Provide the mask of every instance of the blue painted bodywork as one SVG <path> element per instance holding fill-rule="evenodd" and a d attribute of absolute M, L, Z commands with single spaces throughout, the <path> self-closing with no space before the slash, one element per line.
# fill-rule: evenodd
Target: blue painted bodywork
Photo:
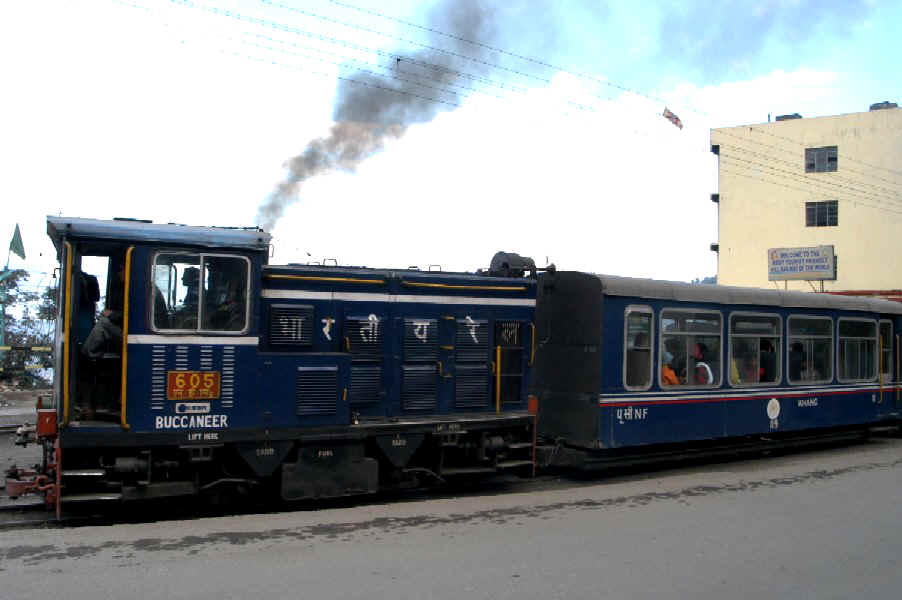
<path fill-rule="evenodd" d="M 506 396 L 497 408 L 500 413 L 525 415 L 535 295 L 535 281 L 492 277 L 474 274 L 336 267 L 266 265 L 269 236 L 261 231 L 189 227 L 124 221 L 48 218 L 48 230 L 63 257 L 63 242 L 69 240 L 77 248 L 114 242 L 134 247 L 131 262 L 126 390 L 127 429 L 85 422 L 60 429 L 63 445 L 77 433 L 80 445 L 92 431 L 99 434 L 94 444 L 116 436 L 136 439 L 151 434 L 166 434 L 171 442 L 201 440 L 187 435 L 213 433 L 205 441 L 297 438 L 306 430 L 342 432 L 361 422 L 396 422 L 400 419 L 445 419 L 459 415 L 496 415 L 493 369 L 495 327 L 503 321 L 519 323 L 521 352 L 516 358 L 521 380 L 517 394 Z M 154 255 L 161 251 L 209 252 L 211 248 L 218 254 L 245 256 L 251 261 L 248 328 L 240 333 L 174 333 L 152 329 L 153 287 L 150 282 Z M 376 315 L 382 330 L 380 358 L 360 364 L 380 367 L 379 387 L 368 398 L 350 401 L 356 357 L 349 351 L 349 320 Z M 220 372 L 221 386 L 219 397 L 198 402 L 210 405 L 194 416 L 189 405 L 167 398 L 166 374 L 179 371 Z M 273 307 L 313 307 L 313 334 L 309 345 L 280 345 L 271 339 Z M 405 319 L 430 320 L 437 329 L 437 359 L 406 362 L 403 345 Z M 489 331 L 483 359 L 460 361 L 454 344 L 459 321 L 472 320 Z M 402 404 L 403 369 L 411 367 L 426 381 L 435 369 L 435 405 L 407 408 Z M 454 398 L 459 369 L 484 370 L 486 385 L 481 403 L 457 406 Z M 332 390 L 315 398 L 319 404 L 303 405 L 302 373 L 327 374 Z M 73 343 L 72 373 L 78 372 L 80 358 Z M 323 330 L 324 319 L 332 320 L 328 335 Z M 64 406 L 59 403 L 60 422 L 64 422 Z"/>
<path fill-rule="evenodd" d="M 893 364 L 894 381 L 843 383 L 837 380 L 836 349 L 838 318 L 843 317 L 862 317 L 892 320 L 894 333 L 899 331 L 900 319 L 898 315 L 852 311 L 753 305 L 676 301 L 613 295 L 604 297 L 604 332 L 599 367 L 602 373 L 602 387 L 600 391 L 598 445 L 602 448 L 616 448 L 755 435 L 766 435 L 860 425 L 900 418 L 898 375 Z M 658 371 L 661 333 L 660 311 L 665 308 L 717 310 L 722 316 L 722 350 L 719 362 L 721 384 L 717 386 L 661 386 Z M 728 334 L 729 315 L 734 312 L 777 314 L 782 321 L 783 341 L 779 358 L 782 366 L 780 380 L 775 384 L 743 386 L 730 384 L 727 370 Z M 787 378 L 786 320 L 789 315 L 808 315 L 827 316 L 833 319 L 834 368 L 832 381 L 814 385 L 791 385 Z M 654 312 L 653 378 L 649 390 L 631 391 L 623 386 L 624 352 L 624 322 L 627 306 L 649 306 Z M 773 420 L 768 414 L 768 403 L 779 402 L 779 415 Z"/>

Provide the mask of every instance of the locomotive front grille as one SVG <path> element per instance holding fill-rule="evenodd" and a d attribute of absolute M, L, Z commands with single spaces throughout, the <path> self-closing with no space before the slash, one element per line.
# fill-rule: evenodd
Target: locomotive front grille
<path fill-rule="evenodd" d="M 298 367 L 296 379 L 296 415 L 301 416 L 336 414 L 338 399 L 338 367 Z"/>

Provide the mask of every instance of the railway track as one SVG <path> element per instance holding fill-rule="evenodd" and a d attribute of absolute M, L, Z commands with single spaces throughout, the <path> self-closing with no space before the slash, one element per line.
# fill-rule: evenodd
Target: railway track
<path fill-rule="evenodd" d="M 428 498 L 437 499 L 479 495 L 494 495 L 550 489 L 586 486 L 663 469 L 712 466 L 721 463 L 768 457 L 778 453 L 813 452 L 868 442 L 866 438 L 859 435 L 855 437 L 826 437 L 801 444 L 771 444 L 754 447 L 734 447 L 730 453 L 724 450 L 690 455 L 645 456 L 642 460 L 628 460 L 621 456 L 619 465 L 611 464 L 591 475 L 585 472 L 580 476 L 568 477 L 564 471 L 557 470 L 528 479 L 505 475 L 442 488 L 420 488 L 321 501 L 277 502 L 260 501 L 225 505 L 209 505 L 192 498 L 164 504 L 145 504 L 139 509 L 114 502 L 101 502 L 64 506 L 62 518 L 57 520 L 53 512 L 46 509 L 40 498 L 32 496 L 10 501 L 0 488 L 0 531 L 43 527 L 104 525 L 178 519 L 190 519 L 276 512 L 314 510 L 355 506 L 361 504 L 377 504 L 400 503 Z M 870 434 L 875 437 L 899 437 L 899 426 L 871 428 Z"/>

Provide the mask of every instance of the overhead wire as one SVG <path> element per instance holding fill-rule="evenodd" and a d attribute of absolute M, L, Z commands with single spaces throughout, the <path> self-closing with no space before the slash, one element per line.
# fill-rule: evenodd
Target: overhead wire
<path fill-rule="evenodd" d="M 446 32 L 436 28 L 426 26 L 388 15 L 382 12 L 357 6 L 340 0 L 330 0 L 331 3 L 337 6 L 404 25 L 413 28 L 452 39 L 558 71 L 574 76 L 613 87 L 621 91 L 632 93 L 650 100 L 667 104 L 668 101 L 608 80 L 595 77 L 584 73 L 576 72 L 544 60 L 509 51 L 502 48 Z M 259 0 L 261 3 L 297 12 L 304 15 L 349 27 L 443 52 L 447 51 L 368 27 L 350 23 L 307 10 L 300 9 L 272 0 Z M 877 169 L 882 169 L 891 173 L 902 174 L 902 172 L 877 166 L 844 154 L 844 159 Z M 680 106 L 700 115 L 711 116 L 707 112 L 677 103 L 670 102 L 670 106 Z M 793 142 L 805 147 L 803 142 L 764 131 L 760 132 Z M 449 52 L 457 57 L 459 53 Z M 900 185 L 894 182 L 886 181 L 895 185 Z"/>
<path fill-rule="evenodd" d="M 457 108 L 461 107 L 459 103 L 412 92 L 366 82 L 332 73 L 328 73 L 285 63 L 269 59 L 251 56 L 232 51 L 217 49 L 222 54 L 243 58 L 266 64 L 303 72 L 328 78 L 341 80 L 352 84 L 418 98 Z M 152 12 L 150 8 L 121 0 L 113 0 L 115 3 Z M 219 9 L 215 7 L 206 7 L 212 12 L 232 17 L 235 13 L 226 9 Z M 244 17 L 249 23 L 258 20 L 253 17 Z M 169 0 L 173 2 L 187 4 L 186 0 Z M 181 42 L 188 41 L 184 38 L 180 38 Z"/>
<path fill-rule="evenodd" d="M 883 202 L 895 203 L 902 206 L 902 196 L 896 193 L 888 193 L 869 191 L 856 186 L 860 184 L 871 185 L 864 182 L 859 182 L 829 175 L 822 179 L 823 173 L 800 173 L 796 171 L 785 171 L 800 178 L 807 183 L 823 186 L 831 186 L 840 190 L 844 190 L 876 198 L 887 198 Z M 746 149 L 736 148 L 730 148 L 730 155 L 721 150 L 720 156 L 726 156 L 745 161 L 751 164 L 763 164 L 750 159 L 744 159 L 732 153 L 737 151 L 743 154 L 755 156 L 773 163 L 783 164 L 793 168 L 798 167 L 796 163 L 772 157 Z M 840 182 L 846 182 L 854 185 L 846 185 Z"/>
<path fill-rule="evenodd" d="M 722 159 L 726 159 L 728 165 L 749 170 L 748 165 L 755 165 L 761 169 L 766 169 L 772 172 L 767 175 L 784 180 L 806 185 L 808 188 L 807 193 L 811 194 L 814 193 L 831 196 L 838 194 L 835 190 L 825 187 L 824 182 L 815 182 L 805 179 L 791 171 L 774 167 L 758 162 L 736 157 L 729 155 L 721 155 Z M 879 202 L 863 194 L 854 192 L 846 192 L 846 196 L 852 197 Z"/>
<path fill-rule="evenodd" d="M 717 129 L 716 135 L 724 135 L 746 142 L 750 142 L 757 145 L 781 152 L 785 154 L 790 154 L 794 156 L 799 156 L 797 151 L 778 146 L 731 133 L 725 129 Z M 902 187 L 902 180 L 895 181 L 877 176 L 844 166 L 842 170 L 854 173 L 879 181 Z M 785 139 L 800 144 L 804 149 L 809 146 L 790 138 Z M 844 152 L 841 156 L 844 161 L 850 159 Z M 876 187 L 876 184 L 866 184 Z M 853 162 L 862 162 L 853 159 Z M 749 129 L 753 129 L 750 125 Z M 762 130 L 758 132 L 764 133 Z M 880 188 L 885 190 L 888 188 Z"/>
<path fill-rule="evenodd" d="M 273 51 L 309 57 L 319 61 L 344 67 L 347 61 L 380 69 L 392 71 L 412 77 L 418 77 L 442 83 L 446 86 L 458 88 L 477 94 L 484 95 L 504 100 L 510 99 L 509 97 L 491 93 L 471 87 L 443 81 L 425 74 L 408 71 L 392 66 L 386 66 L 357 59 L 346 55 L 312 47 L 306 47 L 260 34 L 245 32 L 246 35 L 262 38 L 276 44 L 289 45 L 296 48 L 304 48 L 316 53 L 336 56 L 342 60 L 331 61 L 312 56 L 304 53 L 299 53 L 251 42 L 242 42 Z M 446 93 L 454 94 L 460 96 L 459 92 L 439 86 L 432 86 L 415 81 L 401 78 L 391 73 L 378 73 L 358 67 L 357 71 L 381 77 L 387 77 L 399 81 L 429 88 Z"/>
<path fill-rule="evenodd" d="M 410 58 L 393 53 L 387 53 L 333 37 L 320 34 L 266 19 L 247 15 L 230 10 L 198 3 L 191 0 L 170 0 L 171 4 L 181 5 L 236 20 L 285 32 L 304 36 L 360 50 L 376 52 L 382 55 L 388 54 L 394 59 L 421 65 L 479 81 L 484 81 L 490 85 L 510 89 L 518 87 L 494 81 L 490 79 L 460 71 L 425 61 Z M 390 88 L 378 86 L 345 77 L 337 77 L 341 80 L 395 92 L 401 94 L 406 94 L 426 99 L 431 99 L 420 95 Z M 595 111 L 594 107 L 567 99 L 567 103 L 580 110 Z M 458 103 L 449 103 L 453 106 L 460 107 Z M 446 104 L 450 104 L 437 99 L 436 101 Z M 521 88 L 524 92 L 529 88 Z"/>
<path fill-rule="evenodd" d="M 329 0 L 334 5 L 391 21 L 407 26 L 466 43 L 521 60 L 573 76 L 637 95 L 653 101 L 687 109 L 695 113 L 710 116 L 706 113 L 681 104 L 676 104 L 607 79 L 599 78 L 585 73 L 577 72 L 541 59 L 510 51 L 485 43 L 442 31 L 438 29 L 418 24 L 373 10 L 336 0 Z M 266 3 L 271 4 L 273 0 L 259 0 Z"/>
<path fill-rule="evenodd" d="M 757 180 L 807 194 L 812 194 L 812 189 L 800 187 L 786 183 L 788 181 L 796 182 L 786 177 L 776 175 L 777 179 L 764 179 L 771 174 L 752 175 L 747 172 L 742 172 L 739 168 L 743 164 L 730 161 L 727 165 L 721 165 L 720 170 L 725 173 Z M 843 199 L 854 204 L 859 205 L 878 210 L 902 215 L 902 209 L 898 210 L 884 206 L 875 205 L 859 200 Z M 737 167 L 735 170 L 729 167 Z"/>
<path fill-rule="evenodd" d="M 870 167 L 874 169 L 886 171 L 893 174 L 902 176 L 902 171 L 892 169 L 873 164 L 850 157 L 844 156 L 845 160 L 850 160 L 857 163 Z M 785 140 L 799 145 L 803 147 L 807 147 L 803 142 L 760 129 L 756 126 L 749 126 L 749 129 L 773 137 Z"/>
<path fill-rule="evenodd" d="M 255 25 L 267 27 L 292 34 L 305 36 L 332 44 L 344 46 L 356 50 L 373 53 L 427 68 L 451 72 L 458 76 L 485 83 L 489 85 L 503 87 L 507 85 L 483 76 L 450 69 L 442 65 L 438 65 L 350 42 L 277 22 L 187 0 L 169 0 L 174 4 L 190 7 Z M 405 25 L 468 43 L 579 77 L 587 77 L 597 82 L 659 102 L 664 100 L 615 83 L 571 71 L 542 60 L 515 53 L 487 44 L 417 24 L 342 2 L 332 0 L 332 4 L 401 23 Z M 353 28 L 467 60 L 527 77 L 549 84 L 549 79 L 533 75 L 451 51 L 397 36 L 368 27 L 357 25 L 271 0 L 259 0 L 261 3 L 343 26 Z M 277 61 L 253 58 L 259 61 L 331 77 L 354 84 L 371 87 L 398 94 L 404 94 L 459 108 L 459 103 L 362 81 L 339 75 L 337 76 L 291 65 L 281 64 Z M 392 73 L 380 73 L 364 69 L 357 70 L 377 77 L 388 78 L 452 96 L 458 100 L 469 96 L 457 91 L 404 78 Z M 343 66 L 341 62 L 330 61 L 260 44 L 250 44 L 267 51 L 305 56 L 321 62 Z M 385 71 L 392 69 L 336 53 L 310 48 L 315 52 L 334 55 L 359 64 L 366 64 Z M 502 99 L 509 99 L 503 96 L 448 82 L 441 82 L 446 85 Z M 250 32 L 243 32 L 247 35 L 259 36 L 275 44 L 286 44 L 297 47 L 297 44 Z M 856 182 L 844 180 L 848 183 L 868 186 L 894 194 L 890 190 L 864 181 Z M 594 107 L 566 100 L 581 110 L 595 110 Z M 410 77 L 428 77 L 417 73 L 394 70 Z M 870 166 L 874 166 L 843 154 L 844 159 Z M 838 188 L 856 192 L 856 187 L 836 185 Z M 519 91 L 529 89 L 507 84 L 509 88 Z M 775 135 L 803 146 L 799 141 Z M 884 180 L 893 185 L 898 185 L 894 181 Z M 767 145 L 754 140 L 747 140 L 755 143 Z M 730 135 L 720 129 L 719 133 Z M 708 114 L 693 110 L 699 114 Z M 878 178 L 858 172 L 862 175 Z"/>

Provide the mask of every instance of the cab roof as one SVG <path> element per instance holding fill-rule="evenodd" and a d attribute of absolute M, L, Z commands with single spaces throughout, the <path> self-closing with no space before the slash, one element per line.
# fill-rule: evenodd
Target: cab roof
<path fill-rule="evenodd" d="M 94 240 L 103 240 L 129 242 L 155 242 L 204 247 L 262 250 L 268 246 L 271 235 L 257 228 L 233 228 L 183 225 L 170 223 L 158 224 L 146 221 L 127 219 L 104 220 L 68 217 L 47 216 L 47 232 L 58 251 L 64 237 L 71 237 Z"/>

